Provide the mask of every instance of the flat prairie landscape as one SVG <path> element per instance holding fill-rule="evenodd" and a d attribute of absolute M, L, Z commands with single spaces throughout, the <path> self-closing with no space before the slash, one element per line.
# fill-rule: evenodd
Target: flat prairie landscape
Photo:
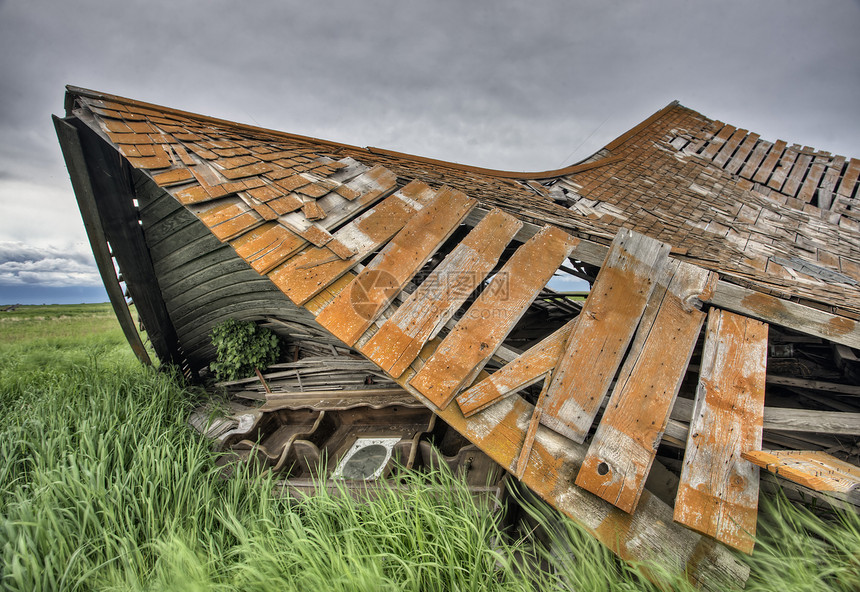
<path fill-rule="evenodd" d="M 525 507 L 532 523 L 553 524 L 550 546 L 538 545 L 524 528 L 516 536 L 501 530 L 492 510 L 472 500 L 465 486 L 447 473 L 403 475 L 408 487 L 361 503 L 347 496 L 324 494 L 290 502 L 272 495 L 276 477 L 239 465 L 228 480 L 217 467 L 209 443 L 187 426 L 188 412 L 208 397 L 201 390 L 185 387 L 173 373 L 142 367 L 133 356 L 108 304 L 84 305 L 22 306 L 0 315 L 0 589 L 32 592 L 55 590 L 306 591 L 549 590 L 606 591 L 658 590 L 568 521 L 535 507 Z M 803 591 L 860 591 L 860 521 L 856 514 L 813 512 L 778 498 L 764 499 L 755 554 L 744 558 L 752 569 L 746 590 Z M 666 576 L 665 589 L 691 590 L 682 578 Z"/>

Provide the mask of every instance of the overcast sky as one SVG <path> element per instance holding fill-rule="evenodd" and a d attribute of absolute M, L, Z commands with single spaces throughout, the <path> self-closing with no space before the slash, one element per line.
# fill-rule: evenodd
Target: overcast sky
<path fill-rule="evenodd" d="M 0 0 L 0 303 L 10 300 L 13 286 L 82 286 L 99 284 L 49 115 L 62 113 L 65 83 L 219 117 L 362 146 L 370 145 L 486 167 L 520 170 L 551 170 L 582 159 L 674 99 L 710 117 L 758 132 L 767 140 L 782 139 L 849 156 L 860 155 L 860 1 L 824 1 L 602 1 L 337 1 L 316 2 L 208 0 L 84 1 Z"/>

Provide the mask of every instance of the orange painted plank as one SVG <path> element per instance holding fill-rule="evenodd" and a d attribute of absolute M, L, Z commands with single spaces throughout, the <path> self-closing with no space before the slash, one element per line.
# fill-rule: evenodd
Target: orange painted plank
<path fill-rule="evenodd" d="M 668 259 L 669 245 L 623 228 L 616 236 L 580 315 L 578 324 L 571 334 L 547 394 L 546 408 L 541 419 L 542 424 L 579 443 L 583 442 L 630 342 L 656 283 Z"/>
<path fill-rule="evenodd" d="M 742 453 L 743 458 L 783 478 L 820 492 L 840 494 L 860 494 L 860 467 L 841 460 L 823 451 L 808 451 L 780 450 L 768 451 L 755 450 Z"/>
<path fill-rule="evenodd" d="M 466 237 L 448 255 L 445 259 L 399 307 L 393 315 L 360 350 L 366 356 L 392 376 L 399 377 L 408 366 L 417 356 L 424 344 L 435 336 L 487 276 L 503 253 L 506 246 L 523 225 L 520 221 L 500 210 L 493 210 L 486 215 Z"/>
<path fill-rule="evenodd" d="M 714 308 L 709 315 L 699 380 L 674 514 L 676 521 L 746 553 L 751 553 L 755 540 L 759 479 L 758 467 L 741 457 L 742 452 L 761 449 L 767 350 L 767 324 Z"/>
<path fill-rule="evenodd" d="M 235 251 L 259 273 L 264 274 L 283 262 L 307 244 L 305 240 L 279 224 L 270 222 L 253 230 L 230 242 Z"/>
<path fill-rule="evenodd" d="M 457 397 L 457 402 L 464 415 L 468 417 L 538 381 L 553 369 L 564 351 L 565 345 L 572 330 L 578 321 L 576 317 L 562 327 L 485 379 L 464 392 Z"/>
<path fill-rule="evenodd" d="M 444 340 L 432 357 L 416 375 L 410 384 L 440 408 L 445 408 L 462 387 L 469 386 L 558 268 L 580 241 L 557 228 L 546 226 L 515 252 Z"/>
<path fill-rule="evenodd" d="M 706 314 L 689 304 L 688 299 L 707 291 L 716 280 L 716 276 L 701 268 L 671 260 L 651 297 L 626 360 L 576 480 L 577 484 L 627 512 L 633 512 L 639 500 L 674 402 L 682 382 Z"/>
<path fill-rule="evenodd" d="M 303 304 L 395 235 L 413 215 L 432 199 L 434 193 L 425 183 L 413 182 L 370 209 L 336 232 L 334 237 L 357 254 L 345 260 L 324 246 L 311 248 L 294 257 L 271 272 L 268 277 L 296 304 Z"/>
<path fill-rule="evenodd" d="M 572 484 L 585 452 L 584 448 L 539 425 L 535 430 L 532 450 L 521 480 L 535 493 L 574 520 L 621 558 L 629 561 L 640 562 L 654 559 L 654 549 L 659 549 L 661 564 L 671 572 L 684 574 L 695 584 L 706 589 L 720 590 L 741 585 L 749 575 L 749 568 L 740 562 L 723 546 L 673 522 L 671 508 L 647 491 L 643 494 L 635 518 Z M 523 398 L 509 397 L 469 418 L 464 417 L 457 405 L 450 405 L 436 412 L 445 422 L 483 450 L 506 470 L 514 471 L 527 435 L 527 428 L 534 409 Z M 353 274 L 348 272 L 304 305 L 315 315 L 352 281 Z M 429 407 L 431 402 L 409 384 L 415 372 L 410 368 L 397 379 L 398 383 Z M 427 343 L 415 363 L 417 367 L 433 355 L 442 340 L 436 338 Z M 660 581 L 661 575 L 652 572 L 648 577 Z"/>
<path fill-rule="evenodd" d="M 478 202 L 460 192 L 443 187 L 432 202 L 413 215 L 403 228 L 358 275 L 349 288 L 340 294 L 337 299 L 318 316 L 317 322 L 346 344 L 353 345 L 397 294 L 443 244 Z"/>

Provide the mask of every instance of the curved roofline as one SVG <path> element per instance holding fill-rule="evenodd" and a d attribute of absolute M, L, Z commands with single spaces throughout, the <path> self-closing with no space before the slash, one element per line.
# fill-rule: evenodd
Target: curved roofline
<path fill-rule="evenodd" d="M 251 131 L 278 135 L 286 138 L 335 147 L 367 152 L 372 154 L 410 160 L 498 178 L 529 180 L 549 179 L 586 171 L 616 162 L 623 157 L 612 155 L 596 160 L 589 160 L 593 155 L 566 167 L 552 170 L 534 172 L 501 170 L 468 165 L 374 147 L 363 147 L 260 127 L 218 118 L 101 92 L 72 85 L 66 85 L 67 95 L 65 106 L 68 115 L 72 110 L 71 96 L 83 96 L 88 98 L 153 109 L 220 125 L 227 125 Z M 603 148 L 611 152 L 631 137 L 664 115 L 666 111 L 679 104 L 677 100 L 668 105 L 612 141 Z"/>

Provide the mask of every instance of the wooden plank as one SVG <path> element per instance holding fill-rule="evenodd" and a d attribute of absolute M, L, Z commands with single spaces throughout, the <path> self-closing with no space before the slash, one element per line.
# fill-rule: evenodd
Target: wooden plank
<path fill-rule="evenodd" d="M 804 178 L 810 170 L 810 166 L 812 159 L 812 154 L 801 153 L 798 157 L 795 164 L 790 173 L 782 189 L 782 193 L 786 194 L 792 197 L 796 196 Z"/>
<path fill-rule="evenodd" d="M 785 376 L 771 375 L 767 377 L 768 384 L 772 384 L 784 386 L 790 386 L 842 394 L 843 395 L 860 396 L 860 386 L 856 385 L 836 383 L 824 381 Z"/>
<path fill-rule="evenodd" d="M 508 396 L 535 383 L 548 374 L 555 366 L 563 351 L 572 329 L 577 323 L 576 317 L 559 329 L 494 373 L 458 396 L 456 401 L 467 418 Z"/>
<path fill-rule="evenodd" d="M 780 191 L 792 168 L 798 155 L 799 145 L 793 145 L 785 150 L 778 166 L 774 171 L 766 185 L 777 191 Z"/>
<path fill-rule="evenodd" d="M 709 590 L 723 590 L 743 583 L 749 575 L 749 568 L 740 562 L 724 547 L 690 530 L 674 524 L 670 507 L 646 490 L 634 518 L 572 484 L 585 452 L 585 447 L 576 444 L 543 427 L 538 425 L 529 462 L 521 479 L 534 492 L 579 524 L 621 558 L 636 562 L 658 560 L 670 572 L 684 574 L 696 585 Z M 465 418 L 457 405 L 450 405 L 436 412 L 442 420 L 488 454 L 491 458 L 509 471 L 515 470 L 533 408 L 520 397 L 509 397 L 470 418 Z M 352 272 L 348 273 L 326 288 L 304 306 L 311 312 L 318 313 L 352 280 Z M 432 402 L 409 384 L 415 373 L 411 368 L 395 380 L 426 406 Z M 414 365 L 420 367 L 421 362 L 433 356 L 442 341 L 437 338 L 427 344 Z M 650 578 L 659 581 L 661 576 L 657 572 L 645 574 Z"/>
<path fill-rule="evenodd" d="M 853 158 L 851 158 L 840 183 L 836 191 L 837 194 L 844 197 L 852 197 L 854 190 L 854 188 L 860 175 L 860 160 Z"/>
<path fill-rule="evenodd" d="M 702 158 L 713 159 L 719 150 L 736 130 L 735 126 L 725 125 L 710 141 L 701 154 Z"/>
<path fill-rule="evenodd" d="M 825 169 L 825 162 L 820 156 L 816 158 L 810 169 L 806 179 L 803 184 L 797 197 L 802 201 L 806 203 L 810 203 L 815 194 L 816 189 Z"/>
<path fill-rule="evenodd" d="M 703 312 L 689 304 L 688 299 L 706 291 L 716 279 L 715 275 L 692 265 L 672 261 L 666 266 L 659 285 L 653 292 L 626 360 L 575 483 L 627 512 L 633 512 L 639 500 L 675 399 L 682 382 L 705 317 Z"/>
<path fill-rule="evenodd" d="M 750 133 L 745 138 L 735 154 L 729 161 L 725 167 L 726 171 L 732 174 L 738 174 L 738 172 L 744 164 L 748 156 L 753 150 L 760 136 L 755 133 Z"/>
<path fill-rule="evenodd" d="M 720 280 L 714 292 L 707 301 L 709 304 L 770 323 L 780 325 L 804 333 L 822 338 L 855 348 L 860 348 L 860 324 L 850 318 L 837 315 L 801 304 L 782 299 Z"/>
<path fill-rule="evenodd" d="M 134 322 L 117 279 L 116 272 L 109 250 L 90 177 L 77 129 L 71 124 L 55 116 L 52 116 L 58 138 L 87 234 L 102 281 L 123 332 L 133 352 L 140 362 L 146 365 L 151 365 L 151 361 Z"/>
<path fill-rule="evenodd" d="M 713 162 L 716 166 L 723 167 L 732 155 L 743 139 L 747 136 L 748 130 L 742 129 L 737 129 L 726 142 L 719 151 L 719 153 L 714 157 Z"/>
<path fill-rule="evenodd" d="M 385 247 L 358 275 L 349 288 L 340 294 L 317 318 L 317 322 L 346 344 L 352 346 L 410 279 L 415 275 L 450 236 L 477 202 L 459 191 L 443 188 L 437 194 L 434 200 L 414 215 Z"/>
<path fill-rule="evenodd" d="M 759 166 L 772 146 L 772 144 L 765 141 L 760 141 L 755 147 L 750 157 L 739 173 L 741 177 L 742 177 L 752 180 Z"/>
<path fill-rule="evenodd" d="M 711 309 L 702 356 L 702 366 L 674 514 L 676 521 L 746 553 L 751 553 L 755 540 L 759 484 L 757 467 L 741 458 L 742 452 L 761 449 L 767 350 L 767 325 L 726 311 Z"/>
<path fill-rule="evenodd" d="M 230 244 L 241 257 L 246 261 L 260 274 L 265 274 L 285 261 L 308 243 L 307 242 L 278 223 L 271 222 L 265 224 L 230 241 Z"/>
<path fill-rule="evenodd" d="M 668 259 L 669 245 L 623 228 L 616 236 L 580 316 L 580 320 L 570 337 L 547 394 L 547 404 L 541 420 L 544 425 L 579 443 L 583 442 L 628 346 L 656 283 Z"/>
<path fill-rule="evenodd" d="M 743 458 L 778 476 L 817 491 L 854 499 L 856 505 L 860 500 L 860 467 L 841 460 L 823 451 L 808 451 L 778 450 L 770 451 L 754 450 L 742 453 Z"/>
<path fill-rule="evenodd" d="M 787 144 L 784 140 L 777 140 L 777 142 L 772 145 L 767 155 L 753 177 L 752 180 L 759 183 L 766 184 L 781 155 Z"/>
<path fill-rule="evenodd" d="M 860 414 L 848 411 L 827 411 L 774 407 L 764 407 L 763 427 L 765 431 L 788 431 L 827 434 L 836 434 L 855 435 L 860 434 Z M 689 423 L 693 410 L 693 400 L 678 398 L 672 409 L 671 418 L 682 422 Z"/>
<path fill-rule="evenodd" d="M 336 232 L 333 237 L 356 253 L 352 258 L 344 259 L 326 247 L 316 247 L 308 249 L 276 268 L 268 276 L 295 304 L 304 304 L 396 234 L 413 215 L 431 201 L 435 193 L 426 184 L 414 181 L 382 201 Z"/>
<path fill-rule="evenodd" d="M 437 408 L 445 408 L 462 387 L 469 386 L 541 290 L 579 241 L 558 228 L 547 226 L 515 252 L 493 279 L 489 286 L 477 299 L 412 381 L 412 386 L 432 401 Z"/>
<path fill-rule="evenodd" d="M 399 377 L 417 356 L 424 344 L 435 336 L 487 276 L 503 253 L 507 245 L 522 225 L 516 218 L 499 210 L 493 210 L 478 223 L 475 227 L 448 255 L 444 260 L 398 308 L 395 312 L 360 350 L 366 356 L 393 377 Z"/>
<path fill-rule="evenodd" d="M 835 156 L 827 166 L 827 168 L 818 190 L 818 207 L 823 210 L 830 210 L 836 190 L 837 183 L 840 179 L 841 173 L 844 166 L 845 157 L 839 156 Z"/>

